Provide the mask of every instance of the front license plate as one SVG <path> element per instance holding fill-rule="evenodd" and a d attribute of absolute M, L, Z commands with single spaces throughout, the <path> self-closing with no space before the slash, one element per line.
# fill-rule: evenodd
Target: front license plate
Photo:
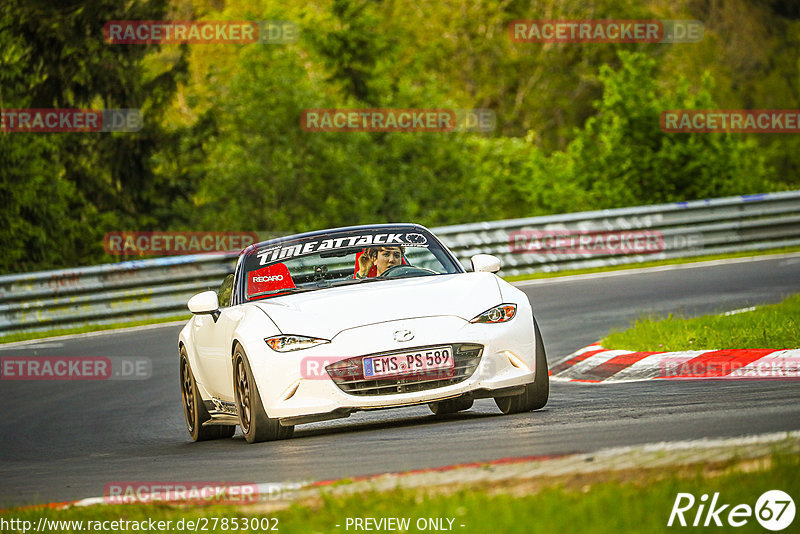
<path fill-rule="evenodd" d="M 443 346 L 383 356 L 364 357 L 363 361 L 364 378 L 375 378 L 391 376 L 399 376 L 413 374 L 425 374 L 430 371 L 453 370 L 454 366 L 452 347 L 448 346 Z"/>

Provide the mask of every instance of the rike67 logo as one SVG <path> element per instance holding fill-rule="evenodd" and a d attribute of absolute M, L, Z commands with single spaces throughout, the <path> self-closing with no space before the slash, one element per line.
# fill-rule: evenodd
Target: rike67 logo
<path fill-rule="evenodd" d="M 754 517 L 762 527 L 771 531 L 782 531 L 792 524 L 796 513 L 795 504 L 791 496 L 780 490 L 770 490 L 763 493 L 757 500 L 753 508 L 748 504 L 742 504 L 732 505 L 721 501 L 719 492 L 715 492 L 709 503 L 709 494 L 703 494 L 698 500 L 692 493 L 678 493 L 674 503 L 666 526 L 696 527 L 723 526 L 742 527 Z"/>

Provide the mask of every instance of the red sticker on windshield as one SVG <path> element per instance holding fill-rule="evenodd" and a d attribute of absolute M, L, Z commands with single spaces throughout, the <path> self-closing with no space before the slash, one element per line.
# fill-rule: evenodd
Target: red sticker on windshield
<path fill-rule="evenodd" d="M 278 263 L 248 273 L 247 287 L 248 299 L 265 292 L 296 287 L 294 283 L 287 267 L 282 263 Z"/>

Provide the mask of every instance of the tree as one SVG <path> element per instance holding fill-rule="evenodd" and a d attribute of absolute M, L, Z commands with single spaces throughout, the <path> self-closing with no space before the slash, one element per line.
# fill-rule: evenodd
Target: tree
<path fill-rule="evenodd" d="M 43 0 L 10 0 L 0 14 L 0 106 L 4 108 L 137 108 L 144 116 L 144 127 L 139 133 L 0 133 L 0 192 L 4 201 L 4 217 L 13 223 L 0 230 L 0 243 L 11 245 L 15 252 L 0 259 L 0 272 L 90 263 L 102 259 L 102 236 L 104 231 L 158 224 L 173 201 L 173 197 L 186 192 L 154 175 L 150 157 L 166 137 L 157 118 L 174 93 L 176 77 L 187 67 L 180 51 L 161 63 L 160 68 L 145 63 L 154 46 L 109 45 L 103 41 L 102 28 L 106 21 L 121 19 L 164 19 L 168 0 L 145 0 L 123 4 L 111 0 L 73 1 L 54 3 Z"/>
<path fill-rule="evenodd" d="M 600 67 L 600 79 L 603 84 L 603 98 L 597 103 L 598 114 L 588 120 L 584 128 L 578 131 L 566 152 L 574 164 L 575 178 L 590 195 L 592 205 L 598 208 L 676 201 L 764 191 L 769 188 L 764 157 L 753 140 L 736 133 L 663 133 L 658 120 L 662 111 L 673 109 L 714 109 L 718 108 L 711 96 L 713 81 L 709 75 L 704 78 L 701 90 L 694 94 L 690 93 L 688 81 L 682 79 L 675 90 L 666 87 L 658 81 L 655 61 L 641 53 L 620 52 L 621 67 L 615 71 L 608 66 Z"/>

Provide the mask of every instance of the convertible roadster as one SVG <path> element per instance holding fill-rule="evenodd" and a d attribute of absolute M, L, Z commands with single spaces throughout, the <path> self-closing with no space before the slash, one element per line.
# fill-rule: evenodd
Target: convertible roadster
<path fill-rule="evenodd" d="M 544 345 L 527 296 L 497 276 L 501 260 L 483 253 L 471 257 L 472 272 L 467 272 L 444 244 L 425 228 L 411 223 L 349 227 L 306 233 L 253 244 L 241 252 L 233 273 L 224 280 L 219 290 L 199 293 L 187 302 L 193 316 L 179 334 L 181 392 L 188 430 L 195 441 L 233 436 L 237 424 L 250 443 L 291 437 L 295 425 L 349 416 L 357 411 L 427 404 L 435 415 L 470 409 L 475 398 L 492 398 L 505 415 L 543 408 L 549 397 L 549 378 Z"/>

